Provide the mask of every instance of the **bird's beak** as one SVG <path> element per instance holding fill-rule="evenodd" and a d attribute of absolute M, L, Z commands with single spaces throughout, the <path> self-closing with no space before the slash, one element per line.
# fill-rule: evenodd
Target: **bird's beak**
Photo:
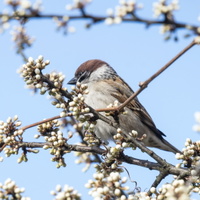
<path fill-rule="evenodd" d="M 77 78 L 75 77 L 71 79 L 67 84 L 74 85 L 76 85 L 77 81 Z"/>

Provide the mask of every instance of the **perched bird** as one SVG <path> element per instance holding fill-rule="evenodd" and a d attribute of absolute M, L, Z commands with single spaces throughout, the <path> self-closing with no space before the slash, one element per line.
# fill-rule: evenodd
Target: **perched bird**
<path fill-rule="evenodd" d="M 85 97 L 85 103 L 95 109 L 99 109 L 106 108 L 109 104 L 113 104 L 116 100 L 120 103 L 122 103 L 134 93 L 130 87 L 116 72 L 109 64 L 101 60 L 93 59 L 85 62 L 79 66 L 75 73 L 75 77 L 68 82 L 68 84 L 73 84 L 75 85 L 78 81 L 82 84 L 87 84 L 89 92 Z M 120 113 L 114 118 L 118 123 L 121 128 L 128 134 L 133 130 L 137 131 L 139 138 L 146 135 L 142 141 L 145 146 L 151 147 L 155 147 L 163 150 L 168 151 L 175 153 L 180 152 L 180 151 L 164 139 L 165 134 L 160 131 L 155 125 L 152 119 L 146 110 L 142 105 L 136 97 L 124 108 L 127 114 Z M 95 131 L 96 136 L 100 138 L 106 142 L 112 139 L 113 135 L 116 134 L 116 129 L 108 124 L 101 120 L 97 120 L 97 123 L 95 127 Z"/>

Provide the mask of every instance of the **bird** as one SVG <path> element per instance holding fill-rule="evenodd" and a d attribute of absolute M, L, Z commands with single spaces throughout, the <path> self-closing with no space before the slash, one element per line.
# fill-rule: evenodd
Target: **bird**
<path fill-rule="evenodd" d="M 74 77 L 67 84 L 75 85 L 78 83 L 82 84 L 86 84 L 88 88 L 88 93 L 84 95 L 84 101 L 86 104 L 94 109 L 100 109 L 105 108 L 109 105 L 116 101 L 122 103 L 126 101 L 134 92 L 131 88 L 117 73 L 107 62 L 97 59 L 91 59 L 81 64 L 77 69 Z M 175 154 L 181 152 L 166 140 L 164 138 L 166 135 L 157 128 L 151 117 L 143 106 L 136 97 L 128 104 L 124 108 L 126 114 L 120 113 L 113 119 L 118 122 L 119 126 L 125 133 L 125 134 L 129 134 L 132 130 L 137 131 L 138 138 L 142 138 L 141 142 L 148 147 L 152 147 L 171 152 Z M 98 118 L 94 131 L 95 135 L 102 140 L 107 143 L 112 140 L 117 131 L 114 127 L 99 119 Z M 108 117 L 104 113 L 103 114 L 104 116 Z M 113 116 L 110 116 L 107 118 L 111 118 Z"/>

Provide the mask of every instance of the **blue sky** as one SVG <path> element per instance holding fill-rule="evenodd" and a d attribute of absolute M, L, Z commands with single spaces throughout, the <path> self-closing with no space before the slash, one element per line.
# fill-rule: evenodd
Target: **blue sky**
<path fill-rule="evenodd" d="M 77 67 L 86 60 L 96 58 L 101 59 L 109 63 L 118 73 L 134 90 L 138 90 L 138 83 L 145 80 L 155 72 L 187 45 L 191 42 L 192 38 L 186 39 L 182 38 L 185 31 L 178 31 L 179 41 L 175 42 L 171 40 L 167 42 L 163 40 L 163 36 L 159 32 L 159 26 L 152 26 L 146 29 L 144 25 L 130 23 L 108 26 L 103 23 L 95 25 L 88 29 L 84 28 L 85 23 L 83 20 L 69 23 L 78 30 L 73 34 L 63 35 L 61 31 L 57 33 L 55 23 L 50 20 L 31 20 L 26 26 L 29 34 L 37 39 L 32 47 L 26 51 L 26 55 L 36 58 L 41 55 L 52 62 L 45 71 L 50 72 L 54 70 L 63 72 L 66 76 L 65 85 L 72 78 Z M 200 110 L 200 95 L 199 88 L 200 80 L 199 76 L 200 72 L 199 63 L 199 47 L 195 46 L 178 60 L 168 69 L 154 81 L 138 97 L 150 114 L 158 128 L 164 132 L 167 136 L 167 140 L 181 150 L 184 146 L 184 142 L 188 137 L 194 140 L 199 140 L 199 134 L 192 131 L 192 127 L 195 123 L 194 116 L 194 112 Z M 3 163 L 0 163 L 1 175 L 0 183 L 9 178 L 15 180 L 18 185 L 26 188 L 25 196 L 29 196 L 33 199 L 52 199 L 49 193 L 58 184 L 64 185 L 65 184 L 72 186 L 80 192 L 84 199 L 90 199 L 84 186 L 88 179 L 92 179 L 93 168 L 90 172 L 82 173 L 81 170 L 84 166 L 74 164 L 75 158 L 72 153 L 66 156 L 67 168 L 56 169 L 55 164 L 49 161 L 51 157 L 48 152 L 41 150 L 40 154 L 36 155 L 30 155 L 28 163 L 17 164 L 17 158 L 20 156 L 11 156 L 11 158 L 5 158 Z M 30 91 L 24 88 L 24 82 L 16 71 L 23 63 L 22 58 L 15 53 L 14 45 L 11 40 L 10 30 L 0 35 L 1 72 L 0 87 L 1 98 L 0 101 L 0 120 L 4 120 L 17 114 L 22 122 L 23 126 L 57 115 L 60 111 L 52 106 L 46 96 L 36 95 L 31 95 Z M 176 12 L 176 20 L 199 25 L 197 18 L 200 13 L 199 9 L 200 5 L 199 1 L 195 0 L 191 2 L 183 1 L 180 4 L 180 10 Z M 142 191 L 148 189 L 152 183 L 157 172 L 150 171 L 139 167 L 123 164 L 130 172 L 132 180 L 136 180 Z M 65 6 L 69 1 L 50 1 L 44 0 L 44 13 L 57 13 L 66 14 Z M 113 7 L 119 2 L 114 0 L 106 1 L 96 1 L 87 7 L 88 12 L 102 14 L 106 14 L 106 8 Z M 155 1 L 140 1 L 145 7 L 140 15 L 153 18 L 152 3 Z M 177 163 L 171 153 L 155 150 L 157 153 L 170 162 Z M 26 131 L 24 136 L 26 141 L 35 141 L 34 136 L 36 133 L 36 129 L 31 129 Z M 131 155 L 143 159 L 151 159 L 138 151 L 127 151 Z M 71 143 L 79 142 L 79 138 L 75 135 Z M 0 10 L 4 9 L 4 4 L 0 2 Z M 134 188 L 134 184 L 129 183 L 129 187 Z M 167 178 L 163 182 L 167 182 L 171 178 Z"/>

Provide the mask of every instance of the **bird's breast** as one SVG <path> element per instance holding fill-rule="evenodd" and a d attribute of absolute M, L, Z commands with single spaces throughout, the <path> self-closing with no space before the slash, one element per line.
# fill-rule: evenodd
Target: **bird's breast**
<path fill-rule="evenodd" d="M 96 83 L 88 84 L 88 89 L 89 93 L 86 95 L 85 96 L 85 103 L 89 105 L 90 106 L 95 109 L 105 108 L 110 104 L 115 102 L 113 101 L 117 100 L 111 95 L 112 91 L 112 89 L 110 85 L 102 82 L 98 82 Z"/>

